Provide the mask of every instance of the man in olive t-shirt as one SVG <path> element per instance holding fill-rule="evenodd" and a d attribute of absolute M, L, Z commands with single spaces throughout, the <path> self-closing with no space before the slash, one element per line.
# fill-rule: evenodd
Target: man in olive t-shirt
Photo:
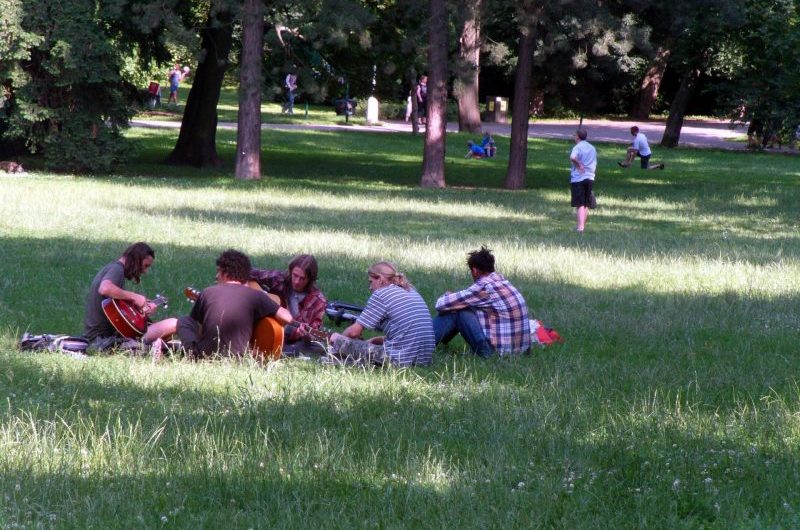
<path fill-rule="evenodd" d="M 217 284 L 204 289 L 200 294 L 189 316 L 178 318 L 177 331 L 185 350 L 195 357 L 208 357 L 216 353 L 227 356 L 240 356 L 247 351 L 255 323 L 262 318 L 269 316 L 274 317 L 283 324 L 290 324 L 293 320 L 291 314 L 286 308 L 282 308 L 267 295 L 244 285 L 249 280 L 251 268 L 249 257 L 235 250 L 226 250 L 217 260 Z"/>

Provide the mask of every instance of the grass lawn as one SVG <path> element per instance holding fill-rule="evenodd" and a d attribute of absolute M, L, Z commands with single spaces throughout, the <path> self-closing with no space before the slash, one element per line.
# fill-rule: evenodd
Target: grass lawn
<path fill-rule="evenodd" d="M 668 164 L 664 172 L 617 168 L 623 147 L 599 144 L 598 201 L 583 235 L 576 234 L 567 195 L 569 141 L 530 140 L 528 190 L 502 191 L 509 139 L 499 138 L 499 157 L 490 161 L 463 160 L 464 136 L 450 136 L 446 190 L 420 190 L 421 137 L 350 132 L 264 131 L 263 181 L 238 182 L 229 177 L 236 136 L 221 131 L 218 144 L 228 169 L 199 171 L 160 165 L 178 132 L 134 129 L 129 134 L 138 156 L 117 175 L 88 178 L 37 173 L 0 177 L 0 395 L 0 528 L 795 528 L 800 526 L 800 407 L 798 339 L 800 161 L 793 157 L 680 149 L 655 153 Z M 498 269 L 523 290 L 533 316 L 558 330 L 566 342 L 523 356 L 483 361 L 465 353 L 462 341 L 437 350 L 432 367 L 407 369 L 334 368 L 288 359 L 262 367 L 250 364 L 162 362 L 113 355 L 76 360 L 63 355 L 18 353 L 14 343 L 23 331 L 80 333 L 85 292 L 95 272 L 135 240 L 152 243 L 158 258 L 138 289 L 151 296 L 163 292 L 172 302 L 162 315 L 185 314 L 190 308 L 180 294 L 186 284 L 201 287 L 213 282 L 215 257 L 228 246 L 248 252 L 258 267 L 281 267 L 297 252 L 312 252 L 320 261 L 320 284 L 328 297 L 362 304 L 368 297 L 366 267 L 381 258 L 396 261 L 432 308 L 439 293 L 468 285 L 465 252 L 484 244 L 495 250 Z"/>

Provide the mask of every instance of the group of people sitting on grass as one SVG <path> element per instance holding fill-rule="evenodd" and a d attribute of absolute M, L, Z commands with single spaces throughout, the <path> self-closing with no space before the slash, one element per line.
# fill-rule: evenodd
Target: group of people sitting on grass
<path fill-rule="evenodd" d="M 433 319 L 425 302 L 405 275 L 391 262 L 381 261 L 372 265 L 367 272 L 371 295 L 357 318 L 343 331 L 326 336 L 324 341 L 318 340 L 327 300 L 316 284 L 318 267 L 315 256 L 305 254 L 293 257 L 286 270 L 253 269 L 249 257 L 236 250 L 225 250 L 216 261 L 216 283 L 200 292 L 189 315 L 149 323 L 138 343 L 155 358 L 161 358 L 169 340 L 178 337 L 182 353 L 191 360 L 225 356 L 240 357 L 247 354 L 256 323 L 269 316 L 285 326 L 283 350 L 285 355 L 319 354 L 324 362 L 338 364 L 411 366 L 431 364 L 434 347 L 440 343 L 446 344 L 460 334 L 474 353 L 482 357 L 528 352 L 531 346 L 531 330 L 526 303 L 521 293 L 495 269 L 495 259 L 491 250 L 483 247 L 468 253 L 466 263 L 474 282 L 463 290 L 442 294 L 435 303 L 437 314 Z M 122 336 L 103 309 L 103 300 L 112 299 L 129 303 L 144 315 L 153 315 L 157 305 L 141 294 L 125 289 L 126 280 L 138 282 L 155 260 L 155 252 L 147 243 L 139 242 L 128 247 L 119 258 L 103 267 L 94 278 L 87 298 L 84 336 L 93 350 L 112 350 L 131 340 Z M 364 330 L 382 331 L 383 335 L 363 339 Z"/>

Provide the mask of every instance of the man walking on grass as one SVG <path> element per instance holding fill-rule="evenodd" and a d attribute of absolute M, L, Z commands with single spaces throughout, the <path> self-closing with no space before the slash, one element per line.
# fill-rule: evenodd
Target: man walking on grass
<path fill-rule="evenodd" d="M 597 163 L 597 154 L 595 148 L 586 140 L 588 133 L 586 129 L 580 127 L 576 132 L 574 138 L 576 144 L 573 148 L 570 155 L 571 167 L 570 179 L 571 187 L 571 205 L 576 208 L 577 223 L 576 232 L 583 233 L 588 215 L 588 210 L 592 206 L 593 188 Z"/>
<path fill-rule="evenodd" d="M 630 128 L 630 132 L 634 139 L 631 146 L 627 149 L 626 160 L 623 162 L 618 162 L 618 166 L 625 168 L 630 167 L 634 159 L 639 155 L 640 161 L 641 169 L 659 169 L 663 170 L 666 164 L 662 163 L 651 166 L 649 164 L 651 156 L 651 150 L 646 135 L 640 131 L 636 125 Z"/>

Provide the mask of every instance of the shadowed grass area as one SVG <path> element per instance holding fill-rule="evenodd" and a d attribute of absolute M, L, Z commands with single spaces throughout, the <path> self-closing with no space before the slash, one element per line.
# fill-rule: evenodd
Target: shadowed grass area
<path fill-rule="evenodd" d="M 235 136 L 222 130 L 218 137 L 224 168 L 203 171 L 161 165 L 178 132 L 134 129 L 129 134 L 139 156 L 116 175 L 89 178 L 40 174 L 0 177 L 0 360 L 5 368 L 0 387 L 5 403 L 0 413 L 0 523 L 1 527 L 348 528 L 644 528 L 791 528 L 800 525 L 798 390 L 798 243 L 796 213 L 800 165 L 791 157 L 690 150 L 659 151 L 669 169 L 649 172 L 616 168 L 620 146 L 599 145 L 598 209 L 592 212 L 585 235 L 574 234 L 567 182 L 568 141 L 531 140 L 527 190 L 502 191 L 509 139 L 500 137 L 497 160 L 463 160 L 464 135 L 450 135 L 446 190 L 420 190 L 421 138 L 348 132 L 265 131 L 262 181 L 243 182 L 230 179 Z M 262 367 L 248 363 L 188 363 L 175 358 L 159 364 L 122 356 L 97 356 L 81 362 L 62 355 L 19 353 L 13 345 L 21 331 L 80 333 L 86 288 L 97 270 L 135 240 L 148 240 L 156 249 L 156 263 L 137 289 L 151 296 L 160 291 L 172 300 L 163 316 L 189 312 L 180 290 L 213 282 L 215 257 L 228 246 L 248 252 L 257 266 L 281 268 L 297 252 L 312 252 L 320 260 L 320 284 L 328 297 L 361 304 L 368 296 L 365 269 L 377 259 L 395 260 L 431 306 L 442 292 L 468 285 L 465 253 L 485 243 L 496 252 L 498 269 L 524 292 L 533 315 L 559 331 L 566 342 L 525 356 L 481 361 L 464 352 L 462 341 L 437 350 L 432 367 L 400 370 L 333 368 L 287 359 Z"/>

